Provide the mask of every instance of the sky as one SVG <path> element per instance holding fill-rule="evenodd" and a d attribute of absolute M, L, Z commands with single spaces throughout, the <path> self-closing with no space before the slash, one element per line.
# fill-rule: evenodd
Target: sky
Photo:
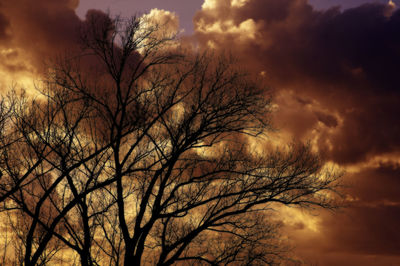
<path fill-rule="evenodd" d="M 293 257 L 309 265 L 400 265 L 400 167 L 400 91 L 398 73 L 400 66 L 400 17 L 400 1 L 327 0 L 205 0 L 133 0 L 35 0 L 0 0 L 0 84 L 3 93 L 14 81 L 23 86 L 39 76 L 43 68 L 43 59 L 76 46 L 77 40 L 73 30 L 83 23 L 88 10 L 97 9 L 124 16 L 146 13 L 155 8 L 160 9 L 155 14 L 171 18 L 183 28 L 186 42 L 193 42 L 202 47 L 222 51 L 229 47 L 241 64 L 263 77 L 274 91 L 274 102 L 278 108 L 272 120 L 282 138 L 309 141 L 320 153 L 324 161 L 345 170 L 346 189 L 343 193 L 349 206 L 336 213 L 322 211 L 300 212 L 294 209 L 284 210 L 284 229 L 294 247 Z"/>
<path fill-rule="evenodd" d="M 185 31 L 185 33 L 192 34 L 193 32 L 193 26 L 192 19 L 195 13 L 200 10 L 204 0 L 148 0 L 144 1 L 140 0 L 80 0 L 78 8 L 76 9 L 76 13 L 83 19 L 88 9 L 96 8 L 107 12 L 109 11 L 113 14 L 119 14 L 123 16 L 130 16 L 133 14 L 144 13 L 154 8 L 162 9 L 172 11 L 178 14 L 181 26 Z M 309 3 L 317 9 L 323 10 L 335 6 L 339 6 L 343 9 L 355 7 L 370 2 L 382 3 L 386 4 L 389 0 L 314 0 L 310 0 Z M 399 0 L 393 0 L 394 4 L 400 2 Z"/>

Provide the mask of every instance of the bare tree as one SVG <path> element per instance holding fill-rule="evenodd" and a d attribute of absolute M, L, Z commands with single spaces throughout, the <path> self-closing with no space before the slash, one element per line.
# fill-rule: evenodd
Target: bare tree
<path fill-rule="evenodd" d="M 2 185 L 1 198 L 5 204 L 4 211 L 19 211 L 28 216 L 28 232 L 24 237 L 24 265 L 36 265 L 47 249 L 61 244 L 63 248 L 78 254 L 81 265 L 137 265 L 146 264 L 169 265 L 178 263 L 215 265 L 237 263 L 245 265 L 273 264 L 280 259 L 282 249 L 277 238 L 277 225 L 268 217 L 269 210 L 279 204 L 331 208 L 335 206 L 330 192 L 335 190 L 339 175 L 321 170 L 322 163 L 307 145 L 294 145 L 282 150 L 252 151 L 250 147 L 261 140 L 270 127 L 269 118 L 271 100 L 267 90 L 236 66 L 233 59 L 209 53 L 182 52 L 177 49 L 173 36 L 160 30 L 160 25 L 138 18 L 127 20 L 93 16 L 82 30 L 83 49 L 81 54 L 62 58 L 51 70 L 40 100 L 30 102 L 25 99 L 13 113 L 13 129 L 2 129 L 2 134 L 15 131 L 17 138 L 3 137 L 2 171 L 7 177 Z M 18 140 L 21 152 L 14 154 L 5 146 Z"/>
<path fill-rule="evenodd" d="M 3 210 L 15 213 L 9 221 L 14 221 L 14 217 L 20 217 L 20 226 L 14 227 L 24 247 L 23 256 L 23 261 L 25 265 L 45 264 L 53 255 L 47 256 L 50 247 L 57 243 L 55 250 L 59 250 L 60 242 L 79 253 L 83 265 L 87 265 L 86 261 L 90 261 L 91 234 L 88 228 L 89 222 L 86 200 L 91 196 L 83 193 L 87 189 L 94 189 L 90 186 L 96 181 L 101 167 L 107 160 L 105 151 L 107 147 L 99 147 L 92 141 L 94 137 L 86 133 L 90 123 L 82 121 L 87 120 L 91 113 L 88 105 L 75 106 L 72 112 L 71 106 L 76 104 L 76 100 L 60 92 L 44 94 L 45 100 L 38 100 L 28 101 L 23 95 L 17 100 L 13 100 L 13 114 L 6 131 L 10 131 L 15 141 L 2 149 L 3 169 L 6 178 L 2 179 L 4 188 L 2 192 Z M 78 225 L 70 222 L 76 220 L 77 212 L 81 220 Z M 84 129 L 86 134 L 81 135 Z M 70 235 L 69 239 L 64 236 Z"/>

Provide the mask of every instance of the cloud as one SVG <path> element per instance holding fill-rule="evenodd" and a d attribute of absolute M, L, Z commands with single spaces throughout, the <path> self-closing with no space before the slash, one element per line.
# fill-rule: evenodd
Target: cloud
<path fill-rule="evenodd" d="M 230 40 L 234 48 L 243 51 L 247 51 L 246 55 L 251 61 L 256 56 L 262 56 L 257 59 L 259 67 L 264 67 L 272 79 L 292 85 L 297 85 L 299 79 L 307 79 L 313 81 L 332 82 L 336 85 L 353 84 L 359 88 L 370 83 L 374 89 L 381 89 L 383 84 L 385 90 L 395 90 L 393 81 L 396 77 L 396 69 L 389 67 L 399 64 L 398 59 L 391 56 L 396 50 L 395 44 L 399 41 L 397 36 L 398 30 L 396 26 L 399 22 L 399 12 L 395 12 L 390 18 L 385 15 L 388 9 L 387 5 L 369 4 L 342 12 L 336 8 L 325 11 L 316 11 L 303 0 L 262 1 L 258 0 L 249 1 L 242 7 L 231 7 L 230 1 L 220 1 L 213 9 L 208 8 L 198 12 L 194 20 L 199 41 L 212 40 L 221 45 Z M 255 43 L 249 37 L 247 45 L 235 48 L 235 42 L 244 32 L 234 31 L 233 28 L 237 28 L 247 21 L 252 21 L 257 27 L 255 34 L 258 39 Z M 378 67 L 386 59 L 390 59 L 386 62 L 387 67 Z M 222 30 L 216 31 L 219 25 L 226 25 Z"/>
<path fill-rule="evenodd" d="M 155 8 L 151 10 L 147 13 L 148 14 L 143 15 L 143 19 L 149 23 L 153 23 L 156 26 L 162 27 L 163 31 L 166 31 L 166 34 L 174 34 L 178 33 L 179 29 L 179 18 L 175 13 L 165 10 Z"/>
<path fill-rule="evenodd" d="M 296 246 L 295 253 L 300 261 L 313 265 L 397 265 L 400 261 L 399 248 L 400 250 L 400 234 L 398 230 L 398 221 L 400 217 L 400 197 L 398 192 L 400 168 L 396 165 L 390 164 L 383 164 L 377 167 L 368 167 L 356 173 L 348 174 L 346 179 L 351 180 L 352 188 L 346 191 L 352 193 L 348 197 L 349 206 L 338 212 L 322 212 L 317 217 L 311 216 L 311 221 L 314 221 L 314 227 L 318 229 L 317 231 L 290 223 L 286 223 L 286 231 Z M 308 221 L 308 217 L 303 218 Z"/>
<path fill-rule="evenodd" d="M 3 41 L 9 37 L 8 33 L 7 32 L 9 26 L 9 22 L 7 18 L 4 15 L 0 14 L 0 41 Z"/>
<path fill-rule="evenodd" d="M 32 86 L 33 79 L 43 70 L 45 60 L 54 56 L 58 53 L 64 52 L 77 43 L 76 29 L 81 22 L 74 11 L 78 4 L 78 0 L 61 0 L 57 1 L 47 0 L 30 1 L 28 0 L 16 0 L 14 1 L 3 1 L 0 5 L 0 84 L 3 89 L 8 89 L 14 83 L 18 83 L 19 86 Z"/>
<path fill-rule="evenodd" d="M 315 10 L 304 0 L 263 1 L 255 0 L 243 2 L 241 6 L 232 5 L 231 1 L 226 0 L 215 2 L 206 0 L 202 11 L 198 12 L 194 19 L 197 40 L 205 46 L 224 49 L 231 47 L 234 54 L 240 56 L 246 65 L 258 72 L 263 71 L 272 87 L 281 91 L 285 90 L 292 91 L 298 98 L 313 99 L 319 106 L 308 106 L 309 115 L 301 114 L 296 120 L 298 125 L 287 125 L 295 136 L 309 137 L 318 124 L 317 119 L 327 127 L 319 129 L 333 143 L 340 143 L 330 150 L 320 142 L 322 150 L 327 151 L 330 159 L 342 163 L 355 163 L 370 156 L 400 148 L 398 120 L 395 114 L 400 112 L 400 108 L 397 103 L 400 99 L 400 89 L 398 85 L 398 70 L 400 66 L 400 11 L 394 11 L 387 17 L 388 5 L 378 4 L 368 4 L 341 12 L 337 7 L 322 12 Z M 280 108 L 284 112 L 298 113 L 297 104 Z M 289 115 L 277 120 L 285 120 L 289 123 Z M 321 104 L 325 110 L 324 116 L 319 109 Z M 339 130 L 327 132 L 330 127 Z M 384 128 L 392 131 L 385 133 Z M 335 117 L 326 114 L 333 113 Z"/>
<path fill-rule="evenodd" d="M 400 200 L 398 192 L 400 177 L 397 152 L 400 148 L 400 123 L 398 115 L 400 111 L 400 88 L 398 84 L 398 72 L 400 68 L 400 11 L 389 4 L 368 4 L 342 11 L 338 7 L 322 11 L 315 10 L 306 0 L 207 0 L 194 18 L 195 32 L 193 37 L 201 46 L 224 50 L 230 48 L 241 64 L 262 75 L 274 90 L 277 111 L 273 122 L 283 135 L 290 135 L 303 140 L 312 140 L 325 159 L 356 170 L 348 174 L 346 179 L 354 186 L 346 192 L 353 205 L 345 213 L 335 216 L 324 214 L 307 222 L 287 223 L 299 247 L 299 253 L 312 262 L 316 260 L 328 265 L 367 265 L 373 257 L 378 265 L 386 265 L 395 258 L 400 247 L 397 226 Z M 80 42 L 76 30 L 95 17 L 106 17 L 102 11 L 90 11 L 84 22 L 75 14 L 78 0 L 13 0 L 0 3 L 0 84 L 4 86 L 15 80 L 31 79 L 42 70 L 44 59 L 72 49 Z M 171 32 L 178 29 L 179 21 L 176 15 L 167 11 L 155 9 L 148 16 L 155 17 L 163 23 L 169 23 Z M 310 235 L 311 228 L 319 229 Z"/>
<path fill-rule="evenodd" d="M 400 148 L 400 90 L 398 74 L 400 67 L 400 11 L 391 5 L 375 3 L 363 5 L 342 11 L 338 8 L 316 10 L 304 0 L 254 0 L 242 1 L 240 5 L 233 5 L 231 0 L 207 1 L 194 18 L 195 32 L 194 39 L 204 47 L 225 51 L 229 47 L 232 53 L 240 58 L 241 64 L 264 76 L 274 92 L 277 109 L 273 122 L 283 135 L 289 135 L 302 140 L 311 140 L 324 159 L 351 170 L 346 176 L 344 181 L 351 187 L 344 192 L 351 205 L 340 214 L 322 214 L 316 225 L 318 233 L 310 231 L 307 226 L 287 225 L 286 229 L 292 234 L 301 258 L 309 263 L 320 263 L 324 265 L 383 265 L 399 261 L 400 237 L 397 228 L 400 210 L 400 201 L 398 190 L 400 186 L 400 177 L 397 152 Z M 252 27 L 244 28 L 241 24 L 251 22 Z"/>
<path fill-rule="evenodd" d="M 72 42 L 76 41 L 76 27 L 80 24 L 80 20 L 76 15 L 73 8 L 76 6 L 77 2 L 64 0 L 59 1 L 43 0 L 36 1 L 20 0 L 4 3 L 0 7 L 0 13 L 2 17 L 6 18 L 9 23 L 10 41 L 14 47 L 22 49 L 36 60 L 56 50 L 61 50 L 60 47 L 67 48 Z"/>

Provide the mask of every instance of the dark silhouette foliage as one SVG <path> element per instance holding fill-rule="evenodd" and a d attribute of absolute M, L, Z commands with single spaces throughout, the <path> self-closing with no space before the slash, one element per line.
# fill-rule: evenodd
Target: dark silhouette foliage
<path fill-rule="evenodd" d="M 251 144 L 263 141 L 270 127 L 271 100 L 267 90 L 236 66 L 233 59 L 210 53 L 182 52 L 173 36 L 151 21 L 135 18 L 129 20 L 94 17 L 82 29 L 82 50 L 80 54 L 69 55 L 59 58 L 51 67 L 46 80 L 40 88 L 41 94 L 34 99 L 23 94 L 3 97 L 0 106 L 1 115 L 0 120 L 0 200 L 11 231 L 20 248 L 12 254 L 15 264 L 42 265 L 52 262 L 79 263 L 70 258 L 76 258 L 81 265 L 169 265 L 178 263 L 219 265 L 234 264 L 253 265 L 278 263 L 284 251 L 278 237 L 278 224 L 271 218 L 269 210 L 278 204 L 332 208 L 336 205 L 330 193 L 336 189 L 338 174 L 321 170 L 322 163 L 307 145 L 292 145 L 279 150 L 252 151 Z"/>

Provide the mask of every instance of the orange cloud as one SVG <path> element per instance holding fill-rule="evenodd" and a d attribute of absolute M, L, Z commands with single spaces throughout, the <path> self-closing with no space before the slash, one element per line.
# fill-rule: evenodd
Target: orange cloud
<path fill-rule="evenodd" d="M 398 84 L 398 70 L 400 66 L 400 12 L 391 5 L 369 4 L 343 11 L 335 8 L 324 11 L 316 11 L 304 0 L 206 0 L 194 18 L 195 34 L 191 37 L 198 45 L 224 51 L 230 48 L 235 56 L 240 57 L 239 62 L 267 80 L 275 93 L 275 111 L 274 123 L 284 137 L 311 141 L 326 160 L 350 169 L 346 178 L 353 186 L 345 192 L 351 207 L 341 214 L 322 214 L 319 218 L 311 219 L 294 212 L 286 215 L 286 229 L 295 241 L 300 259 L 306 262 L 328 265 L 384 265 L 399 263 L 400 237 L 397 228 L 400 212 L 398 151 L 400 147 L 400 123 L 398 115 L 400 111 L 400 92 Z M 79 43 L 77 31 L 85 22 L 80 20 L 76 14 L 77 0 L 13 0 L 0 3 L 0 84 L 3 88 L 15 81 L 29 82 L 42 72 L 44 59 L 73 50 Z M 170 29 L 177 30 L 179 21 L 175 14 L 154 9 L 150 15 L 172 23 Z M 106 15 L 99 11 L 91 11 L 86 18 Z"/>
<path fill-rule="evenodd" d="M 229 47 L 234 55 L 240 57 L 240 63 L 263 75 L 274 91 L 276 108 L 274 123 L 282 135 L 312 142 L 325 160 L 349 169 L 345 183 L 351 187 L 344 192 L 350 205 L 341 215 L 322 214 L 315 224 L 319 233 L 313 232 L 305 225 L 287 223 L 286 230 L 292 234 L 302 261 L 324 265 L 384 265 L 400 261 L 398 254 L 400 238 L 395 226 L 400 218 L 399 189 L 398 156 L 397 152 L 400 148 L 400 90 L 398 84 L 398 70 L 400 66 L 400 11 L 388 5 L 374 3 L 343 11 L 337 8 L 321 11 L 316 10 L 304 0 L 285 0 L 211 1 L 207 0 L 194 19 L 196 33 L 193 38 L 203 46 L 224 51 Z"/>

